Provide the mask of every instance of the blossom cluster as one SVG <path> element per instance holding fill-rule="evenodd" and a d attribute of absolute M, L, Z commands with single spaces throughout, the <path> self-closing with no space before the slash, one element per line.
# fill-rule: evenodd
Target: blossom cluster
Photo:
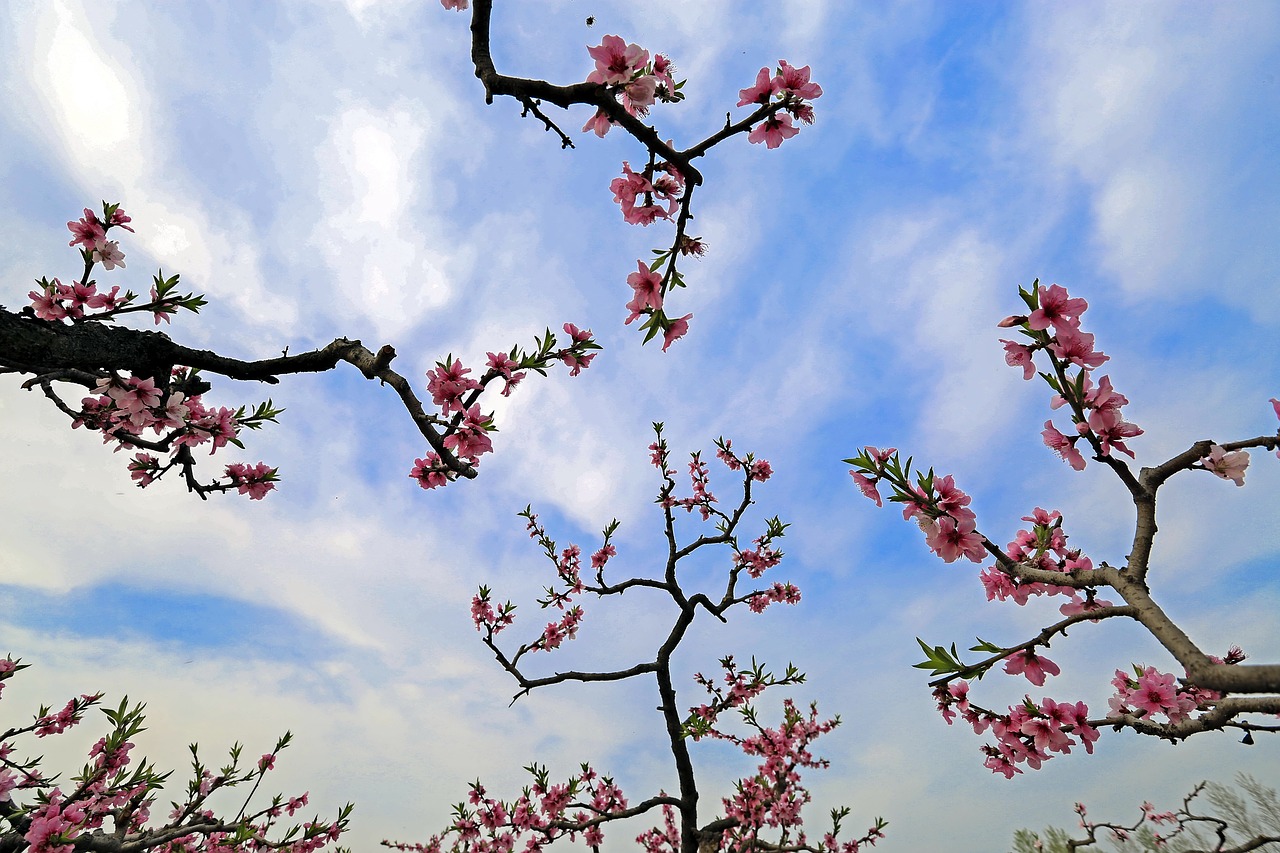
<path fill-rule="evenodd" d="M 496 431 L 492 413 L 483 413 L 477 400 L 488 384 L 499 379 L 503 381 L 502 396 L 509 396 L 531 369 L 545 375 L 548 367 L 557 360 L 569 367 L 570 376 L 577 376 L 590 365 L 600 347 L 594 340 L 590 330 L 584 330 L 571 323 L 564 323 L 563 330 L 569 339 L 566 347 L 557 347 L 557 338 L 549 329 L 536 340 L 537 348 L 528 352 L 514 346 L 510 352 L 487 352 L 486 370 L 478 379 L 471 376 L 472 370 L 450 354 L 427 373 L 427 390 L 441 414 L 435 421 L 444 427 L 443 446 L 457 458 L 474 467 L 479 464 L 479 457 L 494 450 L 488 433 Z M 452 470 L 437 453 L 431 452 L 416 460 L 409 476 L 425 489 L 434 489 L 451 482 Z"/>
<path fill-rule="evenodd" d="M 1029 291 L 1020 288 L 1019 293 L 1031 310 L 1029 314 L 1009 316 L 998 324 L 1003 328 L 1019 328 L 1030 344 L 1001 339 L 1008 365 L 1021 368 L 1027 381 L 1036 375 L 1033 356 L 1041 350 L 1049 357 L 1051 372 L 1040 374 L 1057 393 L 1051 402 L 1051 408 L 1068 407 L 1074 427 L 1074 435 L 1063 434 L 1048 420 L 1042 434 L 1045 444 L 1076 470 L 1082 470 L 1087 464 L 1077 445 L 1083 437 L 1101 459 L 1116 450 L 1134 457 L 1124 440 L 1144 434 L 1141 428 L 1124 420 L 1120 409 L 1130 401 L 1113 388 L 1109 376 L 1094 380 L 1093 371 L 1110 358 L 1095 348 L 1094 335 L 1083 331 L 1080 318 L 1089 305 L 1085 299 L 1070 296 L 1066 289 L 1055 283 L 1046 288 L 1037 281 Z"/>
<path fill-rule="evenodd" d="M 241 446 L 238 436 L 242 428 L 258 428 L 265 422 L 274 422 L 280 413 L 269 400 L 251 411 L 205 406 L 200 394 L 188 395 L 180 389 L 199 383 L 198 373 L 183 367 L 173 368 L 168 385 L 162 388 L 154 378 L 122 377 L 112 373 L 98 380 L 94 396 L 85 396 L 71 426 L 102 431 L 104 442 L 117 442 L 117 450 L 129 447 L 143 447 L 170 453 L 169 461 L 163 463 L 153 453 L 136 453 L 128 466 L 132 479 L 141 487 L 146 487 L 172 468 L 189 460 L 189 450 L 209 443 L 211 455 L 230 443 Z M 260 462 L 255 465 L 236 463 L 226 466 L 227 485 L 215 484 L 204 489 L 235 489 L 255 500 L 263 498 L 278 482 L 278 470 Z M 158 436 L 154 441 L 141 438 L 148 429 Z"/>
<path fill-rule="evenodd" d="M 854 466 L 850 473 L 860 491 L 879 506 L 883 506 L 878 487 L 882 481 L 895 491 L 889 500 L 903 504 L 903 520 L 914 520 L 924 534 L 929 549 L 946 562 L 953 562 L 962 556 L 974 562 L 981 562 L 986 554 L 986 541 L 976 528 L 976 515 L 969 507 L 971 497 L 956 486 L 952 475 L 936 476 L 932 470 L 917 474 L 913 483 L 910 460 L 902 463 L 895 448 L 865 447 L 858 457 L 843 461 Z"/>
<path fill-rule="evenodd" d="M 39 771 L 40 760 L 15 760 L 14 737 L 34 733 L 38 738 L 60 734 L 79 723 L 87 710 L 100 704 L 101 693 L 75 698 L 56 714 L 42 707 L 32 724 L 4 730 L 0 749 L 0 837 L 32 853 L 73 853 L 90 834 L 110 836 L 126 849 L 144 850 L 162 845 L 170 851 L 244 853 L 273 849 L 288 853 L 315 853 L 339 838 L 347 826 L 350 806 L 345 807 L 334 822 L 310 821 L 286 830 L 273 840 L 281 814 L 292 816 L 307 803 L 308 794 L 290 798 L 275 797 L 270 806 L 229 819 L 219 818 L 205 803 L 213 792 L 247 784 L 255 789 L 274 764 L 275 756 L 291 740 L 287 734 L 252 769 L 238 770 L 239 747 L 232 748 L 232 762 L 215 775 L 200 763 L 196 747 L 192 745 L 193 773 L 184 804 L 175 803 L 167 824 L 151 826 L 151 808 L 167 774 L 159 774 L 146 761 L 131 769 L 134 738 L 144 730 L 142 707 L 122 703 L 116 708 L 101 708 L 113 728 L 89 749 L 89 763 L 66 785 L 56 785 Z M 0 685 L 25 666 L 8 657 L 0 661 Z M 25 791 L 33 794 L 27 803 L 14 798 Z"/>
<path fill-rule="evenodd" d="M 550 844 L 563 838 L 573 842 L 581 835 L 584 844 L 596 849 L 605 841 L 602 824 L 628 808 L 627 799 L 612 778 L 601 776 L 585 762 L 565 783 L 552 784 L 546 767 L 534 764 L 525 768 L 533 777 L 533 783 L 511 802 L 491 797 L 480 782 L 471 783 L 467 801 L 454 806 L 450 827 L 423 843 L 383 842 L 384 846 L 416 853 L 441 853 L 446 850 L 462 853 L 511 853 L 519 844 L 526 853 L 537 853 Z"/>
<path fill-rule="evenodd" d="M 739 107 L 752 104 L 769 105 L 776 98 L 782 109 L 769 116 L 752 130 L 748 138 L 751 143 L 765 143 L 768 149 L 777 148 L 786 140 L 798 134 L 799 128 L 794 125 L 793 118 L 805 124 L 812 124 L 814 120 L 813 106 L 808 102 L 822 96 L 822 87 L 810 80 L 811 72 L 810 65 L 797 68 L 780 59 L 776 72 L 772 75 L 767 67 L 760 69 L 754 86 L 740 90 Z"/>
<path fill-rule="evenodd" d="M 1020 519 L 1033 524 L 1032 530 L 1020 529 L 1014 539 L 1005 547 L 1004 555 L 1013 562 L 1052 572 L 1067 573 L 1091 571 L 1094 567 L 1091 559 L 1079 550 L 1068 547 L 1060 512 L 1036 507 L 1032 514 Z M 1019 605 L 1025 605 L 1032 596 L 1063 594 L 1071 596 L 1071 601 L 1059 607 L 1064 616 L 1099 610 L 1113 605 L 1111 601 L 1096 598 L 1093 589 L 1087 589 L 1082 599 L 1080 590 L 1071 587 L 1030 581 L 1009 575 L 998 563 L 985 568 L 979 576 L 989 600 L 1012 600 Z"/>
<path fill-rule="evenodd" d="M 616 35 L 605 35 L 600 45 L 586 48 L 596 65 L 585 81 L 607 86 L 627 113 L 633 116 L 645 116 L 657 101 L 672 103 L 683 99 L 682 89 L 684 81 L 677 82 L 673 76 L 674 66 L 669 57 L 662 54 L 654 54 L 651 62 L 649 51 Z M 604 110 L 598 110 L 581 130 L 591 132 L 602 138 L 607 134 L 614 122 Z"/>
<path fill-rule="evenodd" d="M 189 470 L 191 449 L 209 443 L 212 454 L 230 442 L 242 447 L 237 436 L 243 427 L 256 429 L 281 413 L 268 401 L 252 411 L 206 406 L 194 388 L 208 389 L 195 370 L 175 366 L 168 375 L 120 375 L 112 371 L 101 371 L 91 395 L 83 398 L 79 412 L 63 407 L 73 418 L 72 426 L 101 431 L 105 443 L 116 442 L 116 449 L 137 448 L 171 454 L 163 464 L 154 453 L 137 452 L 127 466 L 133 480 L 144 488 L 176 466 Z M 179 276 L 155 275 L 149 302 L 135 305 L 137 297 L 131 290 L 121 296 L 119 285 L 104 293 L 90 277 L 96 263 L 108 270 L 125 267 L 118 242 L 105 239 L 107 231 L 117 226 L 133 233 L 132 218 L 117 205 L 104 202 L 101 217 L 86 207 L 82 218 L 66 223 L 73 237 L 69 246 L 80 246 L 85 268 L 80 280 L 65 285 L 58 278 L 38 280 L 38 289 L 29 291 L 30 311 L 37 319 L 56 323 L 107 322 L 130 312 L 150 312 L 157 325 L 181 309 L 197 312 L 207 303 L 200 295 L 178 293 Z M 224 470 L 228 482 L 196 487 L 201 492 L 235 489 L 253 499 L 261 499 L 278 481 L 276 470 L 260 463 L 254 466 L 233 463 Z M 143 438 L 149 429 L 155 437 Z"/>
<path fill-rule="evenodd" d="M 694 679 L 711 694 L 711 702 L 692 708 L 684 729 L 694 741 L 706 736 L 733 743 L 748 755 L 761 758 L 754 775 L 736 781 L 734 796 L 723 798 L 724 816 L 733 823 L 725 830 L 718 849 L 741 850 L 761 849 L 761 832 L 767 829 L 778 831 L 780 837 L 767 843 L 779 846 L 795 845 L 795 849 L 809 849 L 800 809 L 812 800 L 809 792 L 801 783 L 801 769 L 826 769 L 829 761 L 815 757 L 809 747 L 815 739 L 839 726 L 839 718 L 819 720 L 816 705 L 811 705 L 808 714 L 801 713 L 790 698 L 783 701 L 783 720 L 777 728 L 760 725 L 753 701 L 771 686 L 802 683 L 805 675 L 789 665 L 784 676 L 777 678 L 753 660 L 750 668 L 738 669 L 732 656 L 721 659 L 724 687 L 698 672 Z M 824 836 L 820 850 L 854 853 L 864 844 L 875 844 L 886 824 L 879 820 L 864 838 L 838 843 L 839 820 L 849 812 L 837 809 L 833 829 Z M 717 727 L 720 714 L 735 709 L 753 734 L 743 737 Z M 655 827 L 637 839 L 647 850 L 663 849 L 659 845 L 670 838 L 671 822 L 668 818 L 666 832 Z"/>
<path fill-rule="evenodd" d="M 1191 713 L 1222 698 L 1222 694 L 1176 678 L 1172 673 L 1161 672 L 1154 667 L 1134 664 L 1131 673 L 1117 669 L 1111 683 L 1117 690 L 1109 700 L 1110 716 L 1135 716 L 1150 720 L 1156 719 L 1157 715 L 1163 716 L 1167 722 L 1176 724 L 1189 718 Z M 1238 646 L 1231 646 L 1224 658 L 1210 657 L 1215 663 L 1234 665 L 1246 659 L 1247 655 Z"/>
<path fill-rule="evenodd" d="M 74 238 L 68 244 L 73 247 L 79 246 L 85 266 L 79 281 L 64 285 L 57 277 L 51 280 L 42 278 L 37 282 L 38 288 L 27 293 L 31 301 L 30 309 L 37 318 L 53 322 L 79 322 L 87 319 L 108 320 L 119 314 L 151 311 L 155 323 L 170 322 L 170 316 L 180 308 L 195 312 L 208 303 L 196 294 L 177 295 L 178 276 L 165 277 L 162 271 L 154 277 L 150 301 L 141 305 L 133 305 L 138 296 L 129 290 L 122 296 L 118 285 L 107 292 L 99 291 L 96 282 L 89 278 L 95 265 L 100 264 L 107 271 L 125 267 L 124 256 L 117 241 L 106 240 L 106 232 L 115 226 L 134 232 L 128 223 L 133 220 L 118 205 L 103 202 L 103 214 L 101 218 L 87 207 L 81 219 L 66 223 Z"/>
<path fill-rule="evenodd" d="M 958 680 L 936 688 L 934 695 L 941 713 L 949 725 L 958 715 L 972 726 L 975 733 L 981 735 L 989 730 L 997 742 L 983 746 L 986 767 L 1008 778 L 1023 772 L 1017 765 L 1023 764 L 1036 770 L 1055 753 L 1068 755 L 1074 746 L 1082 746 L 1090 754 L 1100 733 L 1089 722 L 1087 705 L 1082 702 L 1057 702 L 1047 697 L 1037 704 L 1028 695 L 1021 704 L 1009 707 L 1007 714 L 997 714 L 970 704 L 968 697 L 968 681 Z"/>

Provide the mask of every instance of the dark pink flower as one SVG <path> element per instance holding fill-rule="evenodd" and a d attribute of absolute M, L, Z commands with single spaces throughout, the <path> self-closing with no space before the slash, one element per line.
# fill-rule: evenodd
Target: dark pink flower
<path fill-rule="evenodd" d="M 771 100 L 775 89 L 775 81 L 767 68 L 761 68 L 758 73 L 755 85 L 749 88 L 740 90 L 740 100 L 736 106 L 745 106 L 752 103 L 766 104 Z"/>
<path fill-rule="evenodd" d="M 769 149 L 774 149 L 780 146 L 783 141 L 798 134 L 799 130 L 793 124 L 791 116 L 782 112 L 767 119 L 753 129 L 747 138 L 749 142 L 755 144 L 764 142 Z"/>
<path fill-rule="evenodd" d="M 943 516 L 935 520 L 932 531 L 926 531 L 926 541 L 929 546 L 940 558 L 949 563 L 963 555 L 974 562 L 981 562 L 986 554 L 983 538 L 976 532 L 974 519 L 968 518 L 954 519 L 948 516 Z"/>
<path fill-rule="evenodd" d="M 627 44 L 621 37 L 614 35 L 605 35 L 600 46 L 588 47 L 589 53 L 596 63 L 596 69 L 587 77 L 587 82 L 599 83 L 607 85 L 620 85 L 628 83 L 636 70 L 643 68 L 648 63 L 649 53 L 635 44 Z"/>
<path fill-rule="evenodd" d="M 85 208 L 83 217 L 77 221 L 68 221 L 67 226 L 73 235 L 73 239 L 68 245 L 73 246 L 80 245 L 87 249 L 92 249 L 97 241 L 105 238 L 105 232 L 101 223 L 96 216 L 89 208 Z"/>

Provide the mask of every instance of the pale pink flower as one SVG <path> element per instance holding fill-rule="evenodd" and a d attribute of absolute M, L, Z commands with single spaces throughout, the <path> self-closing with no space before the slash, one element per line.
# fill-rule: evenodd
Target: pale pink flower
<path fill-rule="evenodd" d="M 665 352 L 672 343 L 687 334 L 689 325 L 688 321 L 693 315 L 690 313 L 672 321 L 668 327 L 664 332 L 664 343 L 662 349 Z"/>
<path fill-rule="evenodd" d="M 598 110 L 594 115 L 582 128 L 582 132 L 594 132 L 598 137 L 603 138 L 608 132 L 613 124 L 612 120 L 602 110 Z"/>
<path fill-rule="evenodd" d="M 1211 448 L 1210 453 L 1200 461 L 1205 469 L 1224 479 L 1232 480 L 1238 486 L 1243 486 L 1245 473 L 1250 461 L 1248 453 L 1243 450 L 1228 452 L 1215 443 Z"/>
<path fill-rule="evenodd" d="M 1094 351 L 1094 334 L 1085 333 L 1077 326 L 1064 324 L 1055 327 L 1056 335 L 1050 349 L 1056 357 L 1087 368 L 1095 368 L 1110 359 L 1107 355 Z"/>
<path fill-rule="evenodd" d="M 1025 345 L 1012 341 L 1001 339 L 1001 342 L 1004 346 L 1006 363 L 1012 367 L 1022 367 L 1024 374 L 1024 380 L 1030 380 L 1036 373 L 1032 357 L 1031 349 Z"/>
<path fill-rule="evenodd" d="M 633 299 L 625 305 L 630 312 L 624 324 L 629 324 L 647 310 L 661 310 L 663 300 L 661 290 L 662 279 L 657 273 L 653 271 L 641 260 L 638 264 L 638 270 L 628 276 L 627 281 L 634 291 Z"/>
<path fill-rule="evenodd" d="M 469 0 L 441 0 L 443 8 L 447 10 L 456 10 L 460 11 L 467 10 Z"/>
<path fill-rule="evenodd" d="M 102 264 L 106 270 L 111 270 L 116 267 L 125 268 L 124 255 L 119 249 L 118 241 L 108 241 L 100 238 L 94 245 L 92 256 L 93 260 Z"/>
<path fill-rule="evenodd" d="M 856 471 L 849 472 L 860 491 L 868 498 L 874 501 L 878 508 L 882 506 L 882 499 L 874 482 L 863 475 Z"/>
<path fill-rule="evenodd" d="M 654 104 L 658 81 L 653 75 L 643 75 L 625 84 L 623 91 L 623 105 L 626 110 L 633 115 L 646 113 L 648 108 Z"/>
<path fill-rule="evenodd" d="M 1067 462 L 1077 471 L 1085 469 L 1086 464 L 1085 460 L 1079 450 L 1077 450 L 1073 441 L 1058 431 L 1054 426 L 1051 420 L 1047 420 L 1042 435 L 1045 445 L 1056 452 L 1063 460 Z"/>

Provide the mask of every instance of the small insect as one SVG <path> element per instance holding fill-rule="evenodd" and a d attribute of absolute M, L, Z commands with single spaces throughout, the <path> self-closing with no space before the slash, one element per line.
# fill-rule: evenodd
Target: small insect
<path fill-rule="evenodd" d="M 586 19 L 586 26 L 591 27 L 595 24 L 595 20 L 596 20 L 594 16 L 588 16 Z"/>

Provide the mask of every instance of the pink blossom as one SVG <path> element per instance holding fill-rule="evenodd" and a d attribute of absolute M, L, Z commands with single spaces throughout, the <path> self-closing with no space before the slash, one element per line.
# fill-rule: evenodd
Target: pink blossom
<path fill-rule="evenodd" d="M 59 297 L 64 304 L 68 316 L 74 319 L 78 319 L 84 316 L 84 308 L 92 302 L 96 294 L 96 285 L 91 281 L 87 283 L 73 282 L 69 285 L 65 285 L 55 279 L 55 284 Z"/>
<path fill-rule="evenodd" d="M 1032 358 L 1032 352 L 1030 348 L 1017 342 L 1000 339 L 1004 346 L 1006 363 L 1012 367 L 1022 367 L 1024 374 L 1024 380 L 1029 380 L 1037 373 Z"/>
<path fill-rule="evenodd" d="M 772 475 L 772 469 L 770 463 L 766 460 L 760 459 L 751 463 L 749 471 L 750 479 L 759 482 L 767 481 Z"/>
<path fill-rule="evenodd" d="M 1007 674 L 1014 675 L 1022 674 L 1033 684 L 1038 687 L 1044 685 L 1046 675 L 1060 675 L 1060 667 L 1047 658 L 1036 655 L 1032 650 L 1024 650 L 1011 655 L 1005 662 L 1004 670 Z"/>
<path fill-rule="evenodd" d="M 949 516 L 942 516 L 936 520 L 932 533 L 927 531 L 926 540 L 930 548 L 944 561 L 950 563 L 963 556 L 974 562 L 981 562 L 986 554 L 984 541 L 981 535 L 976 532 L 974 519 L 970 518 L 955 519 Z"/>
<path fill-rule="evenodd" d="M 121 298 L 119 295 L 120 287 L 114 285 L 109 293 L 104 293 L 96 292 L 89 296 L 86 302 L 87 307 L 95 309 L 103 309 L 109 311 L 115 310 L 120 306 Z M 90 282 L 90 288 L 95 287 Z"/>
<path fill-rule="evenodd" d="M 467 10 L 469 0 L 441 0 L 443 8 L 447 10 L 456 10 L 460 11 Z"/>
<path fill-rule="evenodd" d="M 1054 426 L 1051 420 L 1046 420 L 1042 434 L 1045 445 L 1055 452 L 1075 470 L 1083 470 L 1086 466 L 1086 462 L 1079 450 L 1075 446 L 1074 441 L 1061 433 Z"/>
<path fill-rule="evenodd" d="M 589 367 L 596 354 L 579 355 L 569 350 L 562 350 L 557 355 L 570 369 L 570 376 L 577 376 L 584 369 Z M 592 337 L 592 330 L 582 330 L 572 323 L 564 323 L 563 328 L 565 333 L 569 335 L 573 344 L 591 341 Z"/>
<path fill-rule="evenodd" d="M 1125 446 L 1123 439 L 1143 434 L 1143 430 L 1136 425 L 1123 421 L 1117 409 L 1102 409 L 1092 411 L 1089 416 L 1087 425 L 1100 440 L 1102 455 L 1109 455 L 1112 447 L 1135 459 L 1135 454 Z"/>
<path fill-rule="evenodd" d="M 492 451 L 492 443 L 487 434 L 492 425 L 492 418 L 481 413 L 479 404 L 475 403 L 465 411 L 464 419 L 454 432 L 445 436 L 442 443 L 458 456 L 468 460 L 474 465 L 479 456 Z"/>
<path fill-rule="evenodd" d="M 1032 330 L 1041 331 L 1046 330 L 1051 324 L 1060 333 L 1064 327 L 1078 326 L 1079 317 L 1088 307 L 1087 301 L 1082 298 L 1070 298 L 1066 289 L 1055 283 L 1046 288 L 1042 284 L 1039 288 L 1039 307 L 1028 316 L 1027 324 Z"/>
<path fill-rule="evenodd" d="M 144 488 L 153 482 L 158 468 L 158 460 L 153 455 L 145 453 L 138 453 L 128 465 L 128 469 L 131 473 L 131 478 L 137 482 L 139 487 Z"/>
<path fill-rule="evenodd" d="M 59 321 L 66 318 L 68 314 L 57 295 L 56 289 L 52 286 L 44 292 L 33 290 L 28 293 L 28 297 L 32 300 L 32 307 L 38 319 L 50 321 Z"/>
<path fill-rule="evenodd" d="M 594 132 L 598 137 L 603 138 L 608 132 L 613 125 L 613 122 L 603 110 L 597 110 L 593 117 L 589 119 L 582 129 L 583 132 Z"/>
<path fill-rule="evenodd" d="M 779 60 L 779 73 L 774 79 L 773 86 L 776 91 L 792 95 L 799 98 L 810 100 L 818 98 L 822 95 L 822 89 L 818 84 L 810 82 L 810 66 L 805 66 L 798 69 L 790 65 L 784 60 Z"/>
<path fill-rule="evenodd" d="M 1070 616 L 1104 609 L 1113 606 L 1113 602 L 1103 599 L 1091 598 L 1081 599 L 1077 593 L 1072 593 L 1072 600 L 1060 606 L 1060 613 L 1065 616 Z"/>
<path fill-rule="evenodd" d="M 877 489 L 875 482 L 856 471 L 849 472 L 860 491 L 868 498 L 874 501 L 878 508 L 883 506 L 882 499 Z"/>
<path fill-rule="evenodd" d="M 442 461 L 439 455 L 434 453 L 428 453 L 425 458 L 415 459 L 415 465 L 408 476 L 416 480 L 423 489 L 433 489 L 449 484 L 446 472 L 443 468 Z"/>
<path fill-rule="evenodd" d="M 672 343 L 687 334 L 688 330 L 688 320 L 693 316 L 691 312 L 680 318 L 673 320 L 664 332 L 664 343 L 662 349 L 665 352 Z"/>
<path fill-rule="evenodd" d="M 638 264 L 638 270 L 628 276 L 627 281 L 634 291 L 633 298 L 626 306 L 630 313 L 624 324 L 629 324 L 636 319 L 641 316 L 642 312 L 661 310 L 663 298 L 661 291 L 662 279 L 657 273 L 653 271 L 641 260 Z"/>
<path fill-rule="evenodd" d="M 1105 375 L 1099 380 L 1096 388 L 1092 387 L 1092 381 L 1090 376 L 1086 373 L 1084 388 L 1084 405 L 1091 409 L 1118 409 L 1130 402 L 1126 397 L 1113 389 L 1109 375 Z"/>
<path fill-rule="evenodd" d="M 1243 486 L 1245 473 L 1250 461 L 1248 453 L 1243 450 L 1229 452 L 1215 443 L 1211 448 L 1210 453 L 1200 461 L 1205 469 L 1224 479 L 1232 480 L 1238 486 Z"/>
<path fill-rule="evenodd" d="M 428 382 L 428 390 L 435 404 L 440 407 L 443 414 L 463 411 L 462 398 L 467 392 L 481 388 L 479 382 L 465 376 L 472 371 L 456 359 L 447 364 L 438 363 L 437 367 L 427 372 Z"/>
<path fill-rule="evenodd" d="M 271 468 L 261 463 L 252 466 L 240 463 L 235 463 L 226 466 L 226 475 L 231 481 L 231 486 L 237 487 L 239 494 L 248 494 L 251 500 L 262 500 L 268 492 L 275 489 L 275 482 L 277 478 L 277 469 Z"/>
<path fill-rule="evenodd" d="M 623 88 L 623 105 L 626 110 L 633 115 L 644 115 L 649 107 L 654 104 L 658 81 L 653 75 L 643 75 L 625 84 Z"/>
<path fill-rule="evenodd" d="M 133 228 L 126 223 L 133 221 L 131 217 L 126 214 L 122 209 L 117 206 L 109 218 L 107 225 L 111 227 L 120 227 L 131 232 L 135 232 Z"/>
<path fill-rule="evenodd" d="M 761 68 L 757 76 L 755 86 L 740 90 L 740 100 L 736 106 L 745 106 L 752 103 L 767 104 L 772 98 L 776 85 L 775 80 L 767 68 Z"/>
<path fill-rule="evenodd" d="M 1094 350 L 1094 335 L 1081 331 L 1079 327 L 1065 324 L 1055 327 L 1056 333 L 1054 341 L 1050 346 L 1053 353 L 1057 358 L 1069 361 L 1082 367 L 1094 368 L 1109 360 L 1108 356 Z"/>
<path fill-rule="evenodd" d="M 92 249 L 97 241 L 105 238 L 105 232 L 101 223 L 93 212 L 89 208 L 85 208 L 83 217 L 77 221 L 70 221 L 66 224 L 74 237 L 69 246 L 81 245 L 87 249 Z"/>
<path fill-rule="evenodd" d="M 108 241 L 100 238 L 94 245 L 92 256 L 93 260 L 102 264 L 106 270 L 111 270 L 116 267 L 125 268 L 124 255 L 119 249 L 118 241 Z"/>
<path fill-rule="evenodd" d="M 162 320 L 167 323 L 171 323 L 170 315 L 175 312 L 173 308 L 168 302 L 161 302 L 157 288 L 153 286 L 150 291 L 151 304 L 155 305 L 153 312 L 153 316 L 155 325 L 159 325 Z"/>
<path fill-rule="evenodd" d="M 1160 673 L 1153 667 L 1146 667 L 1143 673 L 1137 680 L 1137 686 L 1129 691 L 1127 701 L 1137 709 L 1148 715 L 1164 712 L 1166 714 L 1177 707 L 1175 677 L 1169 673 Z"/>
<path fill-rule="evenodd" d="M 587 82 L 609 85 L 621 85 L 629 82 L 634 72 L 648 64 L 649 52 L 634 44 L 626 44 L 621 37 L 614 35 L 605 35 L 600 46 L 588 47 L 588 52 L 595 61 L 597 67 L 587 78 Z"/>
<path fill-rule="evenodd" d="M 487 367 L 498 372 L 504 379 L 504 387 L 501 393 L 502 397 L 509 396 L 519 382 L 525 378 L 525 372 L 512 373 L 520 366 L 512 357 L 505 353 L 499 353 L 487 352 Z"/>
<path fill-rule="evenodd" d="M 769 149 L 774 149 L 780 146 L 783 141 L 798 134 L 799 130 L 793 124 L 791 116 L 785 113 L 780 113 L 766 119 L 754 128 L 748 136 L 748 142 L 755 144 L 764 142 Z"/>

